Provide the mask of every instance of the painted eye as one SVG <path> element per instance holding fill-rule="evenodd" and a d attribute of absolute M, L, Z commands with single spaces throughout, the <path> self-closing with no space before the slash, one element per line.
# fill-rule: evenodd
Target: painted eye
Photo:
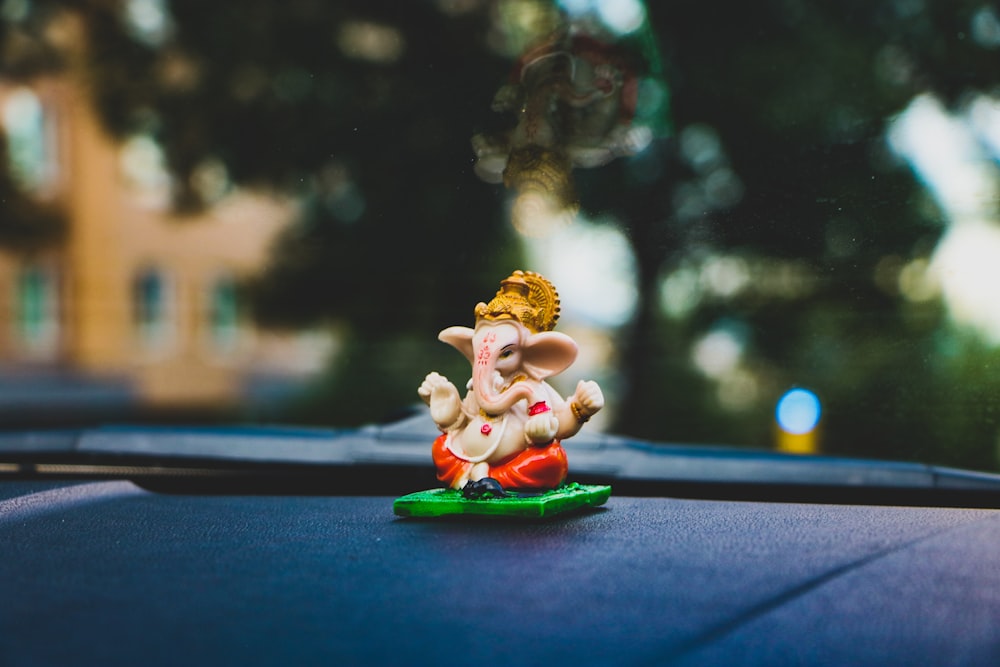
<path fill-rule="evenodd" d="M 513 355 L 513 350 L 508 349 L 503 351 L 502 351 L 499 356 L 500 359 L 504 359 L 508 358 Z"/>

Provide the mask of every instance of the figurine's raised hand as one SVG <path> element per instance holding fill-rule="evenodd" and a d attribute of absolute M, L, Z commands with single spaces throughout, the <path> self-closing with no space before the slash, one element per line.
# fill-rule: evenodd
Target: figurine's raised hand
<path fill-rule="evenodd" d="M 580 421 L 585 421 L 604 407 L 605 401 L 602 391 L 596 382 L 592 381 L 580 381 L 577 386 L 573 396 L 571 400 L 574 407 L 574 413 Z"/>
<path fill-rule="evenodd" d="M 430 372 L 418 388 L 418 395 L 429 405 L 432 418 L 438 426 L 443 427 L 454 424 L 460 416 L 461 408 L 461 400 L 457 388 L 445 377 L 436 372 Z"/>

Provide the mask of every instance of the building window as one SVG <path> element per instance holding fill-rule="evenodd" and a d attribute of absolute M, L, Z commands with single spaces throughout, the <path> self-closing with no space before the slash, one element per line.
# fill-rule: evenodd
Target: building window
<path fill-rule="evenodd" d="M 133 282 L 132 294 L 134 322 L 140 341 L 144 347 L 151 349 L 162 349 L 170 342 L 171 328 L 172 298 L 169 282 L 163 272 L 157 269 L 145 269 L 138 274 Z"/>
<path fill-rule="evenodd" d="M 39 97 L 29 88 L 18 88 L 3 99 L 0 116 L 7 139 L 10 171 L 20 185 L 30 192 L 42 192 L 55 183 L 57 165 L 55 157 L 54 135 L 51 122 Z"/>
<path fill-rule="evenodd" d="M 240 334 L 241 318 L 241 301 L 237 282 L 229 275 L 221 275 L 214 280 L 210 288 L 208 303 L 208 320 L 212 350 L 219 352 L 231 352 L 238 346 Z"/>
<path fill-rule="evenodd" d="M 16 282 L 15 309 L 15 324 L 21 348 L 31 356 L 49 356 L 57 351 L 59 330 L 57 281 L 54 272 L 42 266 L 36 265 L 28 265 L 21 268 L 17 275 Z"/>

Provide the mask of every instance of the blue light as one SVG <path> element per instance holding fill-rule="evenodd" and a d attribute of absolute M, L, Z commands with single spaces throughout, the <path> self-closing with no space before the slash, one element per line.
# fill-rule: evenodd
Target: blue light
<path fill-rule="evenodd" d="M 805 389 L 792 389 L 784 394 L 778 402 L 776 410 L 776 418 L 779 426 L 785 431 L 792 434 L 804 434 L 813 430 L 818 423 L 821 413 L 821 404 L 816 394 Z"/>

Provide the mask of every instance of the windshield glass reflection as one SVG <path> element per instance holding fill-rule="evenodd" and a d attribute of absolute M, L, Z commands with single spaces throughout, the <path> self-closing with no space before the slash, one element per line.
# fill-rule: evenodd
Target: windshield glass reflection
<path fill-rule="evenodd" d="M 414 389 L 429 367 L 453 378 L 468 377 L 467 362 L 435 337 L 445 325 L 473 322 L 469 304 L 490 299 L 498 280 L 519 268 L 542 273 L 560 289 L 561 328 L 581 344 L 580 359 L 556 384 L 566 394 L 582 377 L 599 380 L 608 402 L 591 427 L 659 441 L 725 444 L 927 461 L 988 470 L 998 469 L 1000 302 L 995 296 L 1000 253 L 1000 82 L 994 62 L 1000 43 L 1000 13 L 984 2 L 883 2 L 644 3 L 639 0 L 428 0 L 412 2 L 124 0 L 69 3 L 58 0 L 2 0 L 0 15 L 0 423 L 6 428 L 115 421 L 279 421 L 347 426 L 408 414 L 419 401 Z"/>

